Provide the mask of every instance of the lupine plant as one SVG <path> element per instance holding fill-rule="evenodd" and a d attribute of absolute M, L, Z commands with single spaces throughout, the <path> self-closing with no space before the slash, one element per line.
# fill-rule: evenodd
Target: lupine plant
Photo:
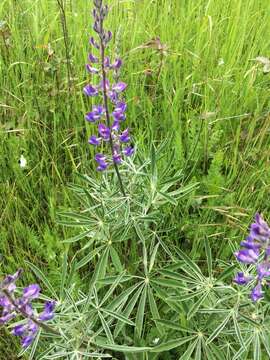
<path fill-rule="evenodd" d="M 63 241 L 67 247 L 59 277 L 54 287 L 48 278 L 33 263 L 25 263 L 38 280 L 39 284 L 32 284 L 21 290 L 15 284 L 21 275 L 21 270 L 4 278 L 0 285 L 1 324 L 9 327 L 13 335 L 21 338 L 22 352 L 29 359 L 67 359 L 73 360 L 110 358 L 118 360 L 186 360 L 190 359 L 229 360 L 270 359 L 269 335 L 270 330 L 268 283 L 270 275 L 270 228 L 261 216 L 257 214 L 247 239 L 241 243 L 242 249 L 234 253 L 242 269 L 232 278 L 238 264 L 234 258 L 225 262 L 214 259 L 208 237 L 203 240 L 205 259 L 193 260 L 191 256 L 181 249 L 180 243 L 170 242 L 170 236 L 179 230 L 167 228 L 169 216 L 180 217 L 190 202 L 194 202 L 199 183 L 190 180 L 188 183 L 182 171 L 172 168 L 174 153 L 168 154 L 170 140 L 163 141 L 156 147 L 153 141 L 146 154 L 128 144 L 130 140 L 129 128 L 121 129 L 122 124 L 126 121 L 126 102 L 122 94 L 128 85 L 119 80 L 122 61 L 119 57 L 113 59 L 105 53 L 114 36 L 104 28 L 104 21 L 110 10 L 103 0 L 93 0 L 94 31 L 97 35 L 97 40 L 90 36 L 91 49 L 86 67 L 91 76 L 91 84 L 87 84 L 82 91 L 86 96 L 97 100 L 85 117 L 87 121 L 97 125 L 96 134 L 92 134 L 88 142 L 98 150 L 95 155 L 97 169 L 104 175 L 98 180 L 86 174 L 78 174 L 78 183 L 69 185 L 78 202 L 78 211 L 59 211 L 59 224 L 74 228 L 74 236 Z M 50 298 L 40 293 L 41 284 Z M 40 305 L 40 300 L 45 301 L 45 305 Z M 180 211 L 176 213 L 175 204 Z M 115 172 L 116 178 L 110 176 Z"/>

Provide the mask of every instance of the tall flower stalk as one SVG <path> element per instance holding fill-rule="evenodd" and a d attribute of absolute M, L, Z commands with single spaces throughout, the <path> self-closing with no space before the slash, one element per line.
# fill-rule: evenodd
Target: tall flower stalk
<path fill-rule="evenodd" d="M 99 41 L 96 41 L 92 36 L 90 39 L 90 44 L 93 50 L 99 51 L 99 58 L 91 52 L 88 57 L 89 62 L 86 66 L 87 71 L 94 76 L 100 77 L 99 84 L 95 85 L 91 84 L 85 86 L 83 90 L 85 95 L 92 97 L 102 96 L 102 105 L 94 105 L 91 111 L 87 113 L 85 117 L 88 122 L 94 123 L 98 123 L 98 136 L 94 135 L 90 136 L 89 143 L 96 147 L 109 143 L 110 155 L 98 152 L 95 156 L 98 171 L 105 171 L 109 166 L 113 165 L 119 181 L 121 192 L 125 197 L 125 192 L 123 182 L 118 167 L 122 162 L 124 156 L 132 156 L 134 152 L 133 146 L 127 145 L 130 141 L 129 129 L 127 128 L 121 132 L 121 123 L 125 121 L 126 117 L 125 113 L 127 106 L 122 94 L 126 88 L 127 84 L 118 80 L 120 69 L 122 65 L 122 59 L 116 58 L 113 62 L 106 54 L 106 49 L 112 37 L 112 32 L 104 30 L 104 20 L 108 13 L 108 6 L 103 4 L 103 0 L 94 0 L 94 6 L 93 15 L 94 21 L 93 30 L 97 33 Z M 109 76 L 110 72 L 114 73 L 110 84 Z M 112 111 L 109 110 L 112 106 Z"/>

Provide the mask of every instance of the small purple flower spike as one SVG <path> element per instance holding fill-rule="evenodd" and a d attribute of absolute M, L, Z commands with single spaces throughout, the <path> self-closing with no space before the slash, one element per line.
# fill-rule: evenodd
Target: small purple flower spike
<path fill-rule="evenodd" d="M 250 296 L 253 302 L 257 301 L 263 297 L 262 285 L 265 283 L 264 279 L 270 276 L 270 229 L 268 225 L 258 213 L 255 216 L 255 222 L 251 224 L 249 236 L 247 237 L 245 241 L 241 242 L 241 246 L 244 248 L 235 253 L 238 261 L 247 264 L 256 264 L 256 285 L 253 289 Z M 235 278 L 234 282 L 241 285 L 245 285 L 249 283 L 252 279 L 249 277 L 245 277 L 243 273 L 238 273 Z"/>
<path fill-rule="evenodd" d="M 22 272 L 22 270 L 18 270 L 14 275 L 8 275 L 0 284 L 0 306 L 2 310 L 0 318 L 0 324 L 7 324 L 13 319 L 19 316 L 24 318 L 24 323 L 13 326 L 11 333 L 15 336 L 21 337 L 21 345 L 25 348 L 31 345 L 36 336 L 38 329 L 43 326 L 42 321 L 46 321 L 52 319 L 54 315 L 53 310 L 54 310 L 55 302 L 50 302 L 46 303 L 44 311 L 42 312 L 38 318 L 33 310 L 32 301 L 40 296 L 40 286 L 37 284 L 32 284 L 24 288 L 21 297 L 16 297 L 16 293 L 14 291 L 16 287 L 15 283 Z M 49 303 L 54 304 L 54 305 L 49 306 Z"/>

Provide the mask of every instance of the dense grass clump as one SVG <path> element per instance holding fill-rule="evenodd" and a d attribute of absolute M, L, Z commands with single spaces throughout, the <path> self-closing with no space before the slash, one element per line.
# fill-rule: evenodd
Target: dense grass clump
<path fill-rule="evenodd" d="M 172 308 L 179 313 L 181 326 L 174 331 L 187 335 L 189 326 L 181 312 L 187 312 L 189 321 L 199 308 L 194 305 L 194 314 L 185 308 L 183 303 L 160 305 L 165 297 L 164 290 L 156 285 L 175 280 L 173 272 L 179 270 L 185 261 L 187 273 L 191 264 L 185 255 L 202 266 L 204 280 L 212 276 L 212 258 L 214 265 L 213 285 L 219 287 L 219 275 L 233 258 L 233 250 L 242 237 L 255 212 L 268 213 L 270 208 L 267 200 L 270 194 L 269 179 L 269 97 L 270 73 L 257 57 L 270 57 L 269 40 L 270 3 L 266 0 L 193 1 L 167 0 L 110 0 L 111 11 L 106 24 L 115 33 L 111 46 L 113 54 L 121 54 L 124 64 L 121 77 L 128 85 L 126 96 L 128 107 L 126 120 L 138 149 L 134 163 L 128 163 L 133 176 L 121 170 L 131 198 L 123 202 L 117 191 L 116 181 L 110 185 L 111 175 L 103 177 L 95 172 L 94 151 L 86 142 L 93 129 L 84 122 L 84 115 L 89 109 L 90 103 L 81 93 L 88 80 L 84 68 L 88 52 L 88 37 L 92 31 L 90 10 L 93 3 L 80 0 L 1 0 L 0 7 L 0 241 L 0 273 L 12 273 L 19 267 L 27 267 L 23 281 L 33 281 L 37 274 L 30 263 L 40 267 L 54 288 L 64 284 L 58 273 L 69 261 L 72 269 L 66 270 L 67 285 L 72 287 L 71 294 L 57 293 L 58 299 L 72 303 L 73 286 L 87 292 L 88 277 L 107 263 L 108 269 L 96 275 L 98 293 L 102 287 L 115 286 L 126 282 L 132 287 L 133 276 L 124 279 L 123 268 L 130 274 L 139 272 L 142 279 L 147 279 L 155 263 L 153 281 L 149 287 L 137 283 L 137 312 L 124 312 L 136 325 L 137 332 L 131 333 L 118 322 L 114 334 L 121 335 L 126 344 L 146 347 L 157 338 L 168 340 L 162 331 L 150 329 L 163 323 L 159 314 L 171 314 L 166 326 L 173 331 Z M 0 359 L 16 359 L 17 341 L 8 337 L 6 330 L 0 328 Z M 84 221 L 85 212 L 98 215 L 89 225 L 89 232 L 85 237 L 79 235 L 86 224 L 77 226 L 76 222 Z M 172 345 L 164 348 L 168 355 L 159 359 L 176 359 L 179 354 Z M 236 323 L 234 315 L 225 314 L 222 324 Z M 205 316 L 208 305 L 220 295 L 209 293 L 209 302 L 200 316 Z M 89 241 L 90 233 L 100 234 L 96 242 Z M 237 329 L 239 343 L 246 342 Z M 196 340 L 199 345 L 204 350 L 205 340 Z M 219 336 L 210 332 L 210 343 Z M 211 345 L 212 357 L 216 358 L 215 345 Z M 144 311 L 152 314 L 144 323 Z M 179 294 L 171 289 L 167 292 L 173 297 Z M 104 229 L 100 230 L 100 219 L 104 220 Z M 72 322 L 77 315 L 73 307 Z M 109 233 L 113 244 L 107 244 Z M 73 217 L 77 210 L 81 217 Z M 136 242 L 143 246 L 136 250 Z M 187 341 L 186 351 L 192 347 Z M 228 352 L 233 353 L 234 343 Z M 148 357 L 133 357 L 140 360 Z"/>

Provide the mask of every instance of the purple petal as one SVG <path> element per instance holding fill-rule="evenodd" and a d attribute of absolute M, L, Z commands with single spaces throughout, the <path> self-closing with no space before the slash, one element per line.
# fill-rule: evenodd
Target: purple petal
<path fill-rule="evenodd" d="M 23 337 L 21 341 L 21 344 L 23 348 L 26 348 L 31 345 L 35 337 L 32 335 L 28 335 L 30 336 Z"/>
<path fill-rule="evenodd" d="M 89 53 L 88 58 L 91 63 L 98 63 L 99 61 L 99 59 L 95 56 L 93 54 Z"/>
<path fill-rule="evenodd" d="M 130 129 L 126 129 L 126 131 L 125 129 L 119 137 L 119 139 L 122 143 L 126 143 L 130 141 L 129 130 Z"/>
<path fill-rule="evenodd" d="M 135 150 L 134 149 L 133 147 L 129 146 L 127 147 L 123 150 L 124 155 L 128 157 L 132 156 L 133 155 Z"/>
<path fill-rule="evenodd" d="M 120 127 L 119 121 L 115 120 L 113 123 L 112 128 L 112 130 L 116 132 L 119 131 Z"/>
<path fill-rule="evenodd" d="M 263 295 L 261 283 L 258 283 L 253 289 L 250 296 L 251 296 L 251 298 L 253 302 L 256 302 L 263 297 Z"/>
<path fill-rule="evenodd" d="M 248 264 L 256 263 L 256 260 L 257 262 L 259 256 L 259 252 L 252 249 L 242 249 L 244 250 L 239 250 L 239 251 L 235 253 L 235 255 L 238 261 L 241 262 Z"/>
<path fill-rule="evenodd" d="M 48 301 L 47 303 L 46 301 L 43 312 L 39 315 L 39 320 L 43 321 L 47 321 L 53 318 L 54 316 L 54 309 L 56 304 L 55 301 Z"/>
<path fill-rule="evenodd" d="M 108 141 L 110 138 L 110 129 L 103 124 L 99 124 L 98 127 L 98 131 L 101 137 L 106 141 Z"/>
<path fill-rule="evenodd" d="M 97 49 L 100 49 L 100 47 L 98 43 L 97 43 L 93 37 L 92 36 L 89 40 L 89 43 Z"/>
<path fill-rule="evenodd" d="M 86 96 L 90 96 L 93 97 L 98 95 L 98 91 L 95 87 L 91 85 L 88 85 L 84 87 L 83 90 L 83 91 Z"/>
<path fill-rule="evenodd" d="M 91 66 L 90 64 L 86 64 L 86 69 L 89 73 L 93 74 L 97 74 L 99 73 L 99 69 L 96 68 Z"/>
<path fill-rule="evenodd" d="M 253 238 L 263 242 L 269 240 L 270 238 L 270 229 L 268 225 L 258 213 L 255 216 L 255 223 L 251 224 L 250 232 L 250 236 Z"/>
<path fill-rule="evenodd" d="M 12 330 L 12 334 L 15 336 L 21 336 L 19 337 L 23 336 L 23 335 L 26 331 L 27 330 L 27 326 L 24 324 L 20 325 L 18 325 L 13 328 Z"/>
<path fill-rule="evenodd" d="M 121 164 L 122 160 L 121 154 L 119 153 L 114 153 L 113 158 L 114 163 L 119 164 Z"/>
<path fill-rule="evenodd" d="M 122 60 L 119 58 L 120 59 L 116 59 L 114 63 L 113 63 L 111 67 L 114 69 L 118 69 L 117 70 L 122 66 Z"/>
<path fill-rule="evenodd" d="M 1 324 L 5 324 L 7 323 L 16 316 L 15 313 L 7 313 L 7 314 L 1 317 L 0 318 L 0 326 Z"/>
<path fill-rule="evenodd" d="M 118 82 L 117 84 L 113 84 L 112 89 L 113 90 L 117 92 L 117 93 L 122 92 L 126 89 L 127 85 L 126 83 L 122 82 Z"/>
<path fill-rule="evenodd" d="M 97 137 L 93 135 L 89 138 L 88 143 L 95 146 L 99 146 L 100 144 L 100 138 L 97 138 Z"/>
<path fill-rule="evenodd" d="M 32 284 L 25 288 L 23 292 L 23 297 L 29 299 L 34 299 L 39 297 L 40 291 L 41 290 L 39 285 L 37 284 Z"/>
<path fill-rule="evenodd" d="M 239 285 L 245 285 L 249 283 L 252 279 L 253 278 L 249 276 L 245 276 L 243 272 L 238 272 L 234 279 L 234 282 Z"/>
<path fill-rule="evenodd" d="M 268 262 L 264 262 L 264 263 L 259 264 L 257 267 L 258 278 L 261 280 L 262 279 L 265 277 L 266 277 L 270 276 L 270 264 Z"/>

